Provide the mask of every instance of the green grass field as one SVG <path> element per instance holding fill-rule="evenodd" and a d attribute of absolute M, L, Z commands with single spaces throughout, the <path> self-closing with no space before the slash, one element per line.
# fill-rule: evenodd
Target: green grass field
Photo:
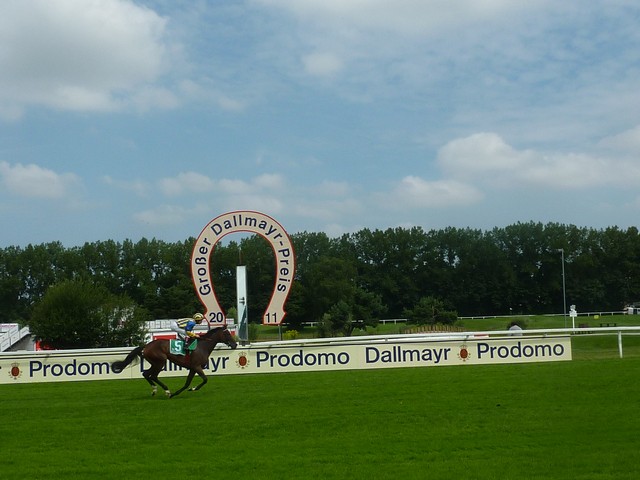
<path fill-rule="evenodd" d="M 640 353 L 617 358 L 617 349 L 601 345 L 608 337 L 574 338 L 575 361 L 560 363 L 445 367 L 215 377 L 199 392 L 186 392 L 178 398 L 152 397 L 145 380 L 130 380 L 0 386 L 0 446 L 0 479 L 107 479 L 195 477 L 222 479 L 452 479 L 636 479 L 640 470 L 639 405 Z M 182 383 L 182 378 L 167 378 L 167 383 L 174 389 Z"/>

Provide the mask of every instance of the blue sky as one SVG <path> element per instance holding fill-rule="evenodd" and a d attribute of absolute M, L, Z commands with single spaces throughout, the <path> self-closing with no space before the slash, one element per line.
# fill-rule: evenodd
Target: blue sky
<path fill-rule="evenodd" d="M 0 5 L 0 247 L 59 241 L 68 247 L 94 241 L 154 238 L 173 242 L 197 235 L 212 218 L 233 210 L 256 210 L 276 218 L 288 232 L 325 232 L 332 237 L 362 229 L 420 226 L 427 230 L 451 226 L 490 229 L 525 221 L 556 222 L 596 228 L 638 226 L 640 215 L 640 8 L 638 1 L 456 0 L 267 0 L 223 1 L 173 0 L 5 0 Z"/>

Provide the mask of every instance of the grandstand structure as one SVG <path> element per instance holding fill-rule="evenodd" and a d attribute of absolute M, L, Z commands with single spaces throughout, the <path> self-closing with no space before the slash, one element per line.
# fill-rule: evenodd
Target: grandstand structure
<path fill-rule="evenodd" d="M 30 348 L 23 348 L 31 345 L 31 349 L 33 349 L 31 339 L 31 335 L 28 327 L 22 327 L 16 323 L 2 323 L 0 326 L 0 352 L 11 351 L 15 349 L 20 349 L 25 350 Z"/>

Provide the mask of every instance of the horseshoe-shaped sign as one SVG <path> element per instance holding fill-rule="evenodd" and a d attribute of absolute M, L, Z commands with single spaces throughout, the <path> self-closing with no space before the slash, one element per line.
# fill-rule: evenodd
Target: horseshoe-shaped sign
<path fill-rule="evenodd" d="M 290 292 L 295 270 L 295 256 L 291 241 L 287 233 L 279 223 L 267 215 L 253 211 L 234 211 L 219 216 L 210 221 L 202 231 L 197 239 L 192 252 L 191 263 L 191 270 L 194 286 L 198 296 L 205 309 L 205 317 L 211 325 L 218 326 L 226 323 L 226 316 L 219 304 L 211 277 L 209 259 L 217 243 L 225 236 L 231 233 L 242 232 L 250 232 L 260 235 L 270 243 L 276 258 L 276 272 L 274 288 L 268 307 L 264 313 L 262 323 L 266 325 L 280 325 L 284 319 L 285 315 L 284 305 Z"/>

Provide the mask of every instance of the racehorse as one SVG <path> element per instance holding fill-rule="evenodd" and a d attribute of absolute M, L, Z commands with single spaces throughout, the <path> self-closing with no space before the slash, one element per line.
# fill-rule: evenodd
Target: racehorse
<path fill-rule="evenodd" d="M 156 395 L 158 386 L 162 387 L 169 398 L 175 397 L 185 390 L 188 389 L 196 373 L 201 377 L 202 382 L 190 390 L 195 391 L 203 387 L 208 381 L 203 369 L 216 344 L 223 343 L 233 349 L 237 348 L 237 343 L 225 325 L 211 329 L 199 337 L 196 349 L 187 356 L 170 354 L 170 342 L 166 339 L 158 339 L 137 348 L 130 352 L 124 360 L 113 362 L 110 369 L 115 373 L 120 373 L 137 358 L 145 359 L 150 363 L 150 367 L 142 373 L 144 377 L 152 387 L 152 395 Z M 166 385 L 157 378 L 159 374 L 165 366 L 167 360 L 178 366 L 189 369 L 189 373 L 185 385 L 172 394 Z"/>

